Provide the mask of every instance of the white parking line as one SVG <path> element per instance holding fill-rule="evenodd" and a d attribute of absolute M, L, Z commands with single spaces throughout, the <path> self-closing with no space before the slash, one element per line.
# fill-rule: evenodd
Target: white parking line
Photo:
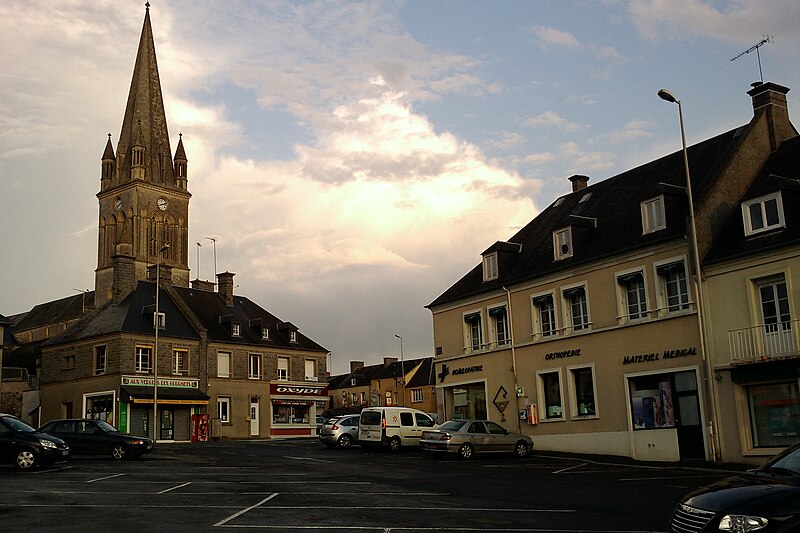
<path fill-rule="evenodd" d="M 90 480 L 85 483 L 93 483 L 99 481 L 101 481 L 118 477 L 126 475 L 123 473 L 119 473 L 121 474 L 117 474 L 103 477 Z"/>
<path fill-rule="evenodd" d="M 289 459 L 305 461 L 317 462 L 324 463 L 334 463 L 334 461 L 306 457 L 284 456 L 285 458 Z"/>
<path fill-rule="evenodd" d="M 278 495 L 278 493 L 274 493 L 256 504 L 247 508 L 243 509 L 224 519 L 214 524 L 214 527 L 220 527 L 232 520 L 242 515 L 247 512 L 260 506 Z"/>
<path fill-rule="evenodd" d="M 187 482 L 167 489 L 165 489 L 157 493 L 158 494 L 162 494 L 181 488 L 191 484 L 191 482 Z"/>
<path fill-rule="evenodd" d="M 572 465 L 574 466 L 564 468 L 553 472 L 555 474 L 557 474 L 581 467 L 586 466 L 587 463 L 583 463 L 578 465 Z"/>

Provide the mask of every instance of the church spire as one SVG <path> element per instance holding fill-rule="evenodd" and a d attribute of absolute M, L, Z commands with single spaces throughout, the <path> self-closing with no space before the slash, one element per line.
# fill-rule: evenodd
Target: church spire
<path fill-rule="evenodd" d="M 171 153 L 162 94 L 149 11 L 149 3 L 146 3 L 146 11 L 119 141 L 117 153 L 123 155 L 120 175 L 122 183 L 138 178 L 145 181 L 161 185 L 174 186 Z M 131 150 L 139 142 L 145 149 L 143 167 L 144 176 L 132 176 L 132 166 L 138 166 L 133 160 Z"/>

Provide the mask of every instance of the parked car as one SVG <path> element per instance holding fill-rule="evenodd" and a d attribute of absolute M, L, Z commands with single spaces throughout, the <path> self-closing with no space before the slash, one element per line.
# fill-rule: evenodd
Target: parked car
<path fill-rule="evenodd" d="M 671 519 L 671 531 L 685 533 L 728 531 L 733 532 L 756 531 L 760 533 L 784 533 L 800 531 L 800 441 L 757 469 L 750 470 L 699 489 L 684 497 L 677 506 Z"/>
<path fill-rule="evenodd" d="M 491 421 L 466 419 L 447 421 L 436 430 L 427 430 L 422 433 L 420 444 L 423 449 L 430 452 L 436 457 L 440 457 L 446 453 L 453 453 L 464 459 L 468 459 L 476 453 L 512 453 L 519 458 L 523 458 L 532 450 L 534 445 L 530 436 L 510 432 L 501 426 Z"/>
<path fill-rule="evenodd" d="M 69 446 L 62 440 L 54 436 L 38 431 L 12 415 L 0 413 L 0 460 L 13 462 L 20 470 L 29 470 L 36 466 L 49 466 L 56 462 L 67 459 L 71 452 Z"/>
<path fill-rule="evenodd" d="M 347 416 L 337 417 L 329 420 L 320 427 L 319 438 L 321 442 L 330 448 L 338 447 L 344 449 L 351 447 L 357 441 L 360 415 L 345 415 Z"/>
<path fill-rule="evenodd" d="M 362 410 L 359 421 L 358 443 L 367 446 L 375 446 L 379 445 L 387 447 L 392 451 L 398 451 L 401 447 L 408 446 L 414 447 L 419 446 L 419 441 L 423 430 L 434 428 L 435 424 L 432 418 L 426 413 L 416 409 L 404 407 L 369 407 Z"/>
<path fill-rule="evenodd" d="M 136 458 L 152 450 L 153 444 L 151 439 L 121 432 L 113 426 L 104 421 L 95 419 L 64 419 L 51 421 L 40 427 L 39 431 L 54 435 L 67 442 L 74 454 L 109 455 L 115 459 Z"/>
<path fill-rule="evenodd" d="M 316 415 L 316 434 L 319 435 L 320 433 L 321 426 L 328 420 L 326 417 L 320 415 Z"/>

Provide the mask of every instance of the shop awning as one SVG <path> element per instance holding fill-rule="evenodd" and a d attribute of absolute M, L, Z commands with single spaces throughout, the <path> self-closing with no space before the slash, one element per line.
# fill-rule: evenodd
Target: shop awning
<path fill-rule="evenodd" d="M 158 387 L 158 404 L 187 405 L 207 405 L 209 396 L 197 389 L 191 388 L 182 388 Z M 138 404 L 153 404 L 153 387 L 126 386 L 120 388 L 120 401 Z"/>

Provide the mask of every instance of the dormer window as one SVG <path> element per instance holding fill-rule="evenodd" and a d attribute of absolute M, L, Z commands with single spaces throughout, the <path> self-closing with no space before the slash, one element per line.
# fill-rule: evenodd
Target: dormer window
<path fill-rule="evenodd" d="M 555 261 L 571 257 L 573 254 L 571 230 L 571 226 L 563 229 L 553 232 L 554 254 Z"/>
<path fill-rule="evenodd" d="M 766 196 L 747 201 L 742 203 L 742 209 L 745 235 L 749 236 L 755 234 L 779 228 L 785 227 L 785 222 L 781 196 L 780 191 Z"/>
<path fill-rule="evenodd" d="M 483 280 L 488 281 L 493 280 L 498 278 L 498 260 L 497 253 L 495 252 L 483 256 Z"/>
<path fill-rule="evenodd" d="M 664 196 L 658 197 L 641 202 L 641 211 L 643 234 L 649 234 L 666 228 L 664 201 Z"/>
<path fill-rule="evenodd" d="M 240 336 L 240 324 L 237 322 L 232 322 L 231 325 L 231 332 L 232 336 Z"/>
<path fill-rule="evenodd" d="M 290 342 L 295 343 L 297 342 L 297 331 L 292 330 L 292 331 L 289 332 L 289 336 Z"/>
<path fill-rule="evenodd" d="M 261 331 L 261 338 L 264 340 L 269 340 L 270 338 L 269 332 L 269 328 L 265 326 L 262 326 Z"/>

